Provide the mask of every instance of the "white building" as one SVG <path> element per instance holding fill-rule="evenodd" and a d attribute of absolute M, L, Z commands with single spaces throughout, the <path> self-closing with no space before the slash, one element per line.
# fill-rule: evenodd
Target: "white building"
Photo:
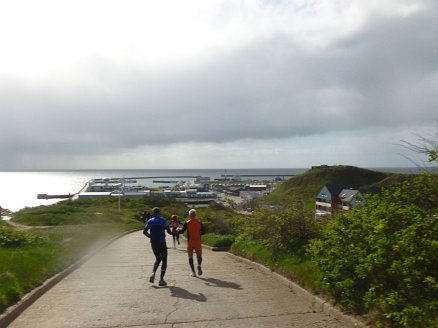
<path fill-rule="evenodd" d="M 348 211 L 359 206 L 366 206 L 366 201 L 361 191 L 358 189 L 349 188 L 348 186 L 329 184 L 322 187 L 322 188 L 316 197 L 316 214 L 315 212 L 316 217 L 325 216 L 329 216 L 333 214 L 339 210 Z M 368 192 L 376 192 L 376 190 L 368 190 Z"/>

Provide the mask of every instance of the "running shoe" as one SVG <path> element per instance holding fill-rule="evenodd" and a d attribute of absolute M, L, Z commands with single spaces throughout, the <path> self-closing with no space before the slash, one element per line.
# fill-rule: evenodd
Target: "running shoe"
<path fill-rule="evenodd" d="M 203 274 L 202 269 L 200 265 L 197 266 L 198 274 L 200 276 Z"/>
<path fill-rule="evenodd" d="M 167 282 L 162 279 L 161 278 L 158 284 L 160 286 L 166 286 L 167 284 Z"/>
<path fill-rule="evenodd" d="M 154 283 L 155 275 L 155 273 L 153 273 L 150 277 L 149 281 L 151 282 L 149 283 Z"/>

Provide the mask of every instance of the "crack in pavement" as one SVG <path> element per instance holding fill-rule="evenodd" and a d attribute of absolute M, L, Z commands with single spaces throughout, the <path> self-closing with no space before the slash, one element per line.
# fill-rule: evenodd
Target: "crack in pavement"
<path fill-rule="evenodd" d="M 172 306 L 174 307 L 174 310 L 169 312 L 166 316 L 166 317 L 164 321 L 165 324 L 169 323 L 168 322 L 169 317 L 178 310 L 178 304 L 180 300 L 180 299 L 181 298 L 177 297 L 175 302 Z M 175 323 L 172 323 L 172 328 L 174 324 Z"/>
<path fill-rule="evenodd" d="M 288 313 L 288 312 L 277 314 L 267 315 L 245 316 L 227 318 L 219 319 L 218 318 L 214 319 L 193 320 L 189 321 L 178 321 L 172 322 L 172 325 L 179 324 L 193 323 L 208 322 L 224 321 L 239 320 L 251 319 L 276 317 L 294 315 L 303 315 L 316 314 L 321 312 L 305 311 L 307 312 L 296 312 Z M 171 322 L 164 322 L 165 324 L 169 324 Z"/>

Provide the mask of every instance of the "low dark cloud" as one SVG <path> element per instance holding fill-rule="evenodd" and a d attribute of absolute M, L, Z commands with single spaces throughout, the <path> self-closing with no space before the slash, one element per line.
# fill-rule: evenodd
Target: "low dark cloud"
<path fill-rule="evenodd" d="M 394 17 L 389 20 L 376 19 L 357 32 L 322 49 L 303 47 L 288 35 L 282 34 L 259 40 L 234 52 L 220 55 L 198 64 L 190 62 L 158 72 L 145 69 L 131 70 L 119 69 L 107 62 L 92 61 L 87 68 L 99 81 L 99 87 L 82 85 L 63 89 L 66 81 L 60 81 L 58 85 L 24 85 L 16 81 L 0 80 L 0 105 L 3 118 L 0 122 L 0 151 L 12 161 L 20 162 L 20 158 L 38 154 L 66 156 L 99 154 L 146 145 L 155 145 L 188 142 L 226 142 L 243 139 L 271 139 L 322 134 L 332 131 L 345 131 L 377 127 L 390 127 L 429 124 L 438 121 L 438 44 L 436 40 L 438 33 L 438 5 L 432 5 L 429 9 L 404 17 Z"/>

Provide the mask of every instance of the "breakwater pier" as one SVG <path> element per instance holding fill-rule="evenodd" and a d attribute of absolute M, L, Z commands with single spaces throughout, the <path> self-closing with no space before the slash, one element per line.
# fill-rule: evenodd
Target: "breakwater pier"
<path fill-rule="evenodd" d="M 72 197 L 73 195 L 70 194 L 66 195 L 55 195 L 41 194 L 37 194 L 37 199 L 67 199 Z"/>

